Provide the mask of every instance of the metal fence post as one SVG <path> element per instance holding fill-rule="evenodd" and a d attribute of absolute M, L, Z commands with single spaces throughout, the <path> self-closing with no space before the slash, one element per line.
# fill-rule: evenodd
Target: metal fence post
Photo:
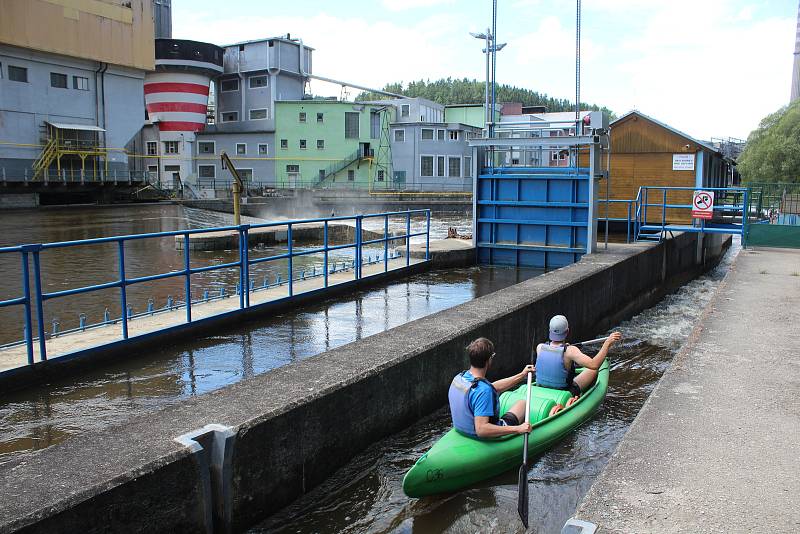
<path fill-rule="evenodd" d="M 405 238 L 406 242 L 406 266 L 408 267 L 410 264 L 410 245 L 411 223 L 411 215 L 409 210 L 406 214 L 406 234 Z"/>
<path fill-rule="evenodd" d="M 667 198 L 667 190 L 663 188 L 662 203 L 662 221 L 661 227 L 662 238 L 665 231 L 666 220 Z"/>
<path fill-rule="evenodd" d="M 244 272 L 243 276 L 244 278 L 242 287 L 245 299 L 244 301 L 245 307 L 250 307 L 250 278 L 249 269 L 250 265 L 249 256 L 249 225 L 243 225 L 243 234 Z"/>
<path fill-rule="evenodd" d="M 33 252 L 34 276 L 34 286 L 37 309 L 37 326 L 39 341 L 40 361 L 47 361 L 46 348 L 46 339 L 45 341 L 43 303 L 41 277 L 40 252 L 41 245 L 34 245 Z"/>
<path fill-rule="evenodd" d="M 360 279 L 362 275 L 362 266 L 361 268 L 362 260 L 362 216 L 359 214 L 356 218 L 356 244 L 355 267 L 355 276 L 356 280 Z"/>
<path fill-rule="evenodd" d="M 190 242 L 189 233 L 187 232 L 184 236 L 184 256 L 185 278 L 185 291 L 186 313 L 186 323 L 192 323 L 191 307 L 192 303 L 191 290 L 191 278 L 190 255 Z"/>
<path fill-rule="evenodd" d="M 388 254 L 389 234 L 388 230 L 389 224 L 389 216 L 385 214 L 384 229 L 384 272 L 388 272 Z"/>
<path fill-rule="evenodd" d="M 123 339 L 128 339 L 128 328 L 127 305 L 126 282 L 124 247 L 124 240 L 118 240 L 118 261 L 119 265 L 118 270 L 119 272 L 121 316 L 122 331 Z"/>
<path fill-rule="evenodd" d="M 329 238 L 328 231 L 329 233 L 329 221 L 325 219 L 324 223 L 323 242 L 324 256 L 323 263 L 324 283 L 324 287 L 327 288 L 328 286 L 328 276 Z"/>
<path fill-rule="evenodd" d="M 293 297 L 293 248 L 292 243 L 293 239 L 292 232 L 292 225 L 290 222 L 287 226 L 287 247 L 288 259 L 287 257 L 288 265 L 288 293 L 289 297 Z"/>
<path fill-rule="evenodd" d="M 24 334 L 25 338 L 28 364 L 30 365 L 34 364 L 33 346 L 33 340 L 31 314 L 31 305 L 30 286 L 29 275 L 28 252 L 24 250 L 21 253 L 23 284 L 23 290 L 25 302 L 24 307 L 25 319 L 25 330 Z"/>
<path fill-rule="evenodd" d="M 627 205 L 627 213 L 626 236 L 626 243 L 630 243 L 631 223 L 631 208 L 632 202 L 628 200 Z M 608 224 L 608 221 L 605 223 Z"/>
<path fill-rule="evenodd" d="M 430 260 L 430 222 L 431 214 L 430 210 L 426 210 L 427 225 L 426 230 L 426 258 L 425 256 L 426 261 Z"/>

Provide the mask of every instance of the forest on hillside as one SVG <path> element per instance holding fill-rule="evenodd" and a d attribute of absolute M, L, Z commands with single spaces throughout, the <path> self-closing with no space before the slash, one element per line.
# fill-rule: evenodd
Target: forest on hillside
<path fill-rule="evenodd" d="M 405 85 L 401 82 L 387 84 L 382 90 L 411 97 L 419 97 L 428 99 L 443 105 L 460 104 L 476 104 L 484 102 L 484 82 L 473 79 L 453 79 L 449 77 L 433 81 L 427 80 L 412 81 Z M 574 109 L 574 103 L 568 99 L 555 98 L 532 90 L 503 84 L 497 86 L 495 99 L 497 103 L 510 102 L 520 102 L 525 106 L 545 106 L 549 112 L 570 111 Z M 605 107 L 594 104 L 582 103 L 581 110 L 603 111 L 612 116 L 612 121 L 615 116 L 611 110 Z M 381 99 L 385 96 L 369 92 L 362 92 L 355 99 L 360 101 Z"/>

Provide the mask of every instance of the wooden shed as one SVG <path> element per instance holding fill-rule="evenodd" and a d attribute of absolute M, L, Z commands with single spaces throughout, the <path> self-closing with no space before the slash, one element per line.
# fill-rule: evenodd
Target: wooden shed
<path fill-rule="evenodd" d="M 641 186 L 676 186 L 696 188 L 729 186 L 733 175 L 733 162 L 727 159 L 710 144 L 700 141 L 661 122 L 637 111 L 631 111 L 610 124 L 611 156 L 610 189 L 609 198 L 622 200 L 635 199 Z M 689 210 L 668 209 L 666 221 L 675 224 L 690 224 L 692 219 Z M 668 194 L 668 202 L 675 204 L 691 204 L 692 191 L 673 191 Z M 612 203 L 609 208 L 611 218 L 627 218 L 627 205 L 623 203 Z M 661 209 L 648 208 L 648 221 L 661 221 Z M 651 191 L 649 203 L 662 203 L 661 192 Z M 605 199 L 606 183 L 602 180 L 597 194 L 601 199 Z M 607 207 L 601 202 L 598 213 L 601 218 L 605 217 Z"/>

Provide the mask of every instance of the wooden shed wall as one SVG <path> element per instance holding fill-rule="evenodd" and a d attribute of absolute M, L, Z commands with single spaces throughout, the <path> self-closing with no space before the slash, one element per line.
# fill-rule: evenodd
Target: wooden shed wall
<path fill-rule="evenodd" d="M 611 159 L 611 172 L 610 199 L 635 199 L 640 186 L 670 186 L 695 187 L 696 171 L 672 171 L 672 154 L 695 154 L 701 147 L 695 143 L 655 123 L 637 115 L 633 115 L 613 125 L 610 134 L 612 154 Z M 690 210 L 681 210 L 669 209 L 667 213 L 667 222 L 685 224 L 691 222 Z M 675 191 L 667 193 L 667 203 L 690 204 L 692 195 L 691 191 Z M 619 203 L 609 205 L 609 216 L 619 218 L 627 217 L 627 205 Z M 662 216 L 660 208 L 648 208 L 648 221 L 660 221 Z M 650 191 L 650 203 L 662 203 L 661 192 Z M 602 179 L 598 193 L 599 198 L 605 198 L 606 184 Z M 599 208 L 599 216 L 605 217 L 606 208 L 602 202 Z M 704 158 L 706 166 L 713 154 L 705 150 Z"/>

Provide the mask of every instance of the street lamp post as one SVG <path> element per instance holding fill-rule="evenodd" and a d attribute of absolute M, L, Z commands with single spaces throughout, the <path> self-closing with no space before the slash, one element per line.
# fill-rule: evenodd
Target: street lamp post
<path fill-rule="evenodd" d="M 486 32 L 477 33 L 470 32 L 471 36 L 485 41 L 484 49 L 482 51 L 486 56 L 486 70 L 485 93 L 485 126 L 488 134 L 489 123 L 493 122 L 494 118 L 493 110 L 490 111 L 490 99 L 489 86 L 491 82 L 490 71 L 490 54 L 494 51 L 498 51 L 503 49 L 507 43 L 503 43 L 494 45 L 491 30 L 487 28 Z"/>

